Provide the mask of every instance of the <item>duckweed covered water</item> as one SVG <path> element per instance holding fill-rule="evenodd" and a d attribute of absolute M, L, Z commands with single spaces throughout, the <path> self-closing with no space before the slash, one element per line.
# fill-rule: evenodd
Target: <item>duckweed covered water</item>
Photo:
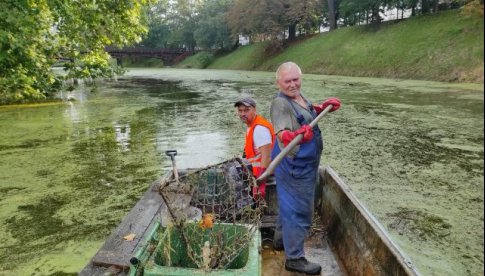
<path fill-rule="evenodd" d="M 149 185 L 172 166 L 163 152 L 168 149 L 178 149 L 177 164 L 179 168 L 198 167 L 212 164 L 242 153 L 245 127 L 238 119 L 232 104 L 241 95 L 251 95 L 257 100 L 259 112 L 268 117 L 270 101 L 275 94 L 274 73 L 204 70 L 136 69 L 116 81 L 101 82 L 95 93 L 84 87 L 62 96 L 74 97 L 75 101 L 44 105 L 0 107 L 0 275 L 76 275 L 84 266 Z M 308 98 L 317 102 L 334 95 L 342 99 L 343 105 L 338 112 L 328 114 L 320 123 L 325 139 L 323 163 L 331 165 L 346 181 L 357 196 L 379 220 L 423 275 L 483 275 L 483 167 L 484 96 L 483 86 L 427 82 L 304 75 L 303 91 Z"/>

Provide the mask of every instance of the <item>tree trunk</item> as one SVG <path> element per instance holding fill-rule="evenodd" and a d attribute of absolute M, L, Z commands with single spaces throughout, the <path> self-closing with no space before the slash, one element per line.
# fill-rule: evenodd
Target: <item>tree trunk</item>
<path fill-rule="evenodd" d="M 291 24 L 290 26 L 289 24 L 288 31 L 288 40 L 292 40 L 296 38 L 296 24 Z"/>
<path fill-rule="evenodd" d="M 330 31 L 336 29 L 337 27 L 337 23 L 335 1 L 337 0 L 328 0 L 329 18 L 330 27 Z"/>
<path fill-rule="evenodd" d="M 372 9 L 372 23 L 379 23 L 381 22 L 381 18 L 379 12 L 379 6 L 373 6 Z"/>
<path fill-rule="evenodd" d="M 422 0 L 421 3 L 421 14 L 426 14 L 430 13 L 431 5 L 430 0 Z"/>
<path fill-rule="evenodd" d="M 239 46 L 239 38 L 237 38 L 236 40 L 235 38 L 235 43 L 233 44 L 232 49 L 233 50 L 237 49 Z"/>
<path fill-rule="evenodd" d="M 437 13 L 439 10 L 439 2 L 438 0 L 434 0 L 434 4 L 433 2 L 434 8 L 434 13 Z"/>

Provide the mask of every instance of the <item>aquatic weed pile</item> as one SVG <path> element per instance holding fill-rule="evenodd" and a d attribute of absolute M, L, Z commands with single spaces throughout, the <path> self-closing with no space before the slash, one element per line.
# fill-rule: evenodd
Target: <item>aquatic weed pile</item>
<path fill-rule="evenodd" d="M 251 191 L 257 183 L 247 165 L 239 157 L 205 168 L 191 171 L 177 178 L 175 173 L 168 181 L 161 183 L 160 192 L 166 204 L 162 210 L 162 231 L 160 238 L 157 255 L 157 263 L 167 266 L 199 268 L 207 270 L 233 268 L 243 262 L 247 257 L 248 247 L 254 233 L 259 227 L 261 220 L 262 209 L 266 204 L 258 194 L 254 197 L 262 200 L 255 201 Z"/>

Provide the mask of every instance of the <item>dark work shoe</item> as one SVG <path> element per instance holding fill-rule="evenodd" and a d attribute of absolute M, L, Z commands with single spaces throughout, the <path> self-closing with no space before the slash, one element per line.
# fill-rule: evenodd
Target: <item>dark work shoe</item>
<path fill-rule="evenodd" d="M 273 249 L 277 251 L 283 251 L 284 249 L 283 239 L 282 236 L 282 232 L 278 230 L 275 230 L 273 240 Z"/>
<path fill-rule="evenodd" d="M 321 266 L 315 263 L 310 262 L 304 257 L 300 257 L 302 258 L 290 260 L 292 259 L 287 259 L 285 263 L 285 269 L 289 271 L 304 273 L 310 275 L 319 275 L 321 271 Z"/>

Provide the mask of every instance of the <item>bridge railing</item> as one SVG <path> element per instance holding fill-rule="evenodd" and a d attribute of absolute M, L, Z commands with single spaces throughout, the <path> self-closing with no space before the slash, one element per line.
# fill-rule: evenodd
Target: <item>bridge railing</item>
<path fill-rule="evenodd" d="M 168 64 L 183 60 L 187 56 L 194 53 L 183 48 L 176 49 L 156 48 L 124 48 L 120 49 L 116 48 L 106 48 L 105 50 L 114 58 L 119 58 L 132 56 L 133 57 L 148 57 L 159 58 Z"/>

